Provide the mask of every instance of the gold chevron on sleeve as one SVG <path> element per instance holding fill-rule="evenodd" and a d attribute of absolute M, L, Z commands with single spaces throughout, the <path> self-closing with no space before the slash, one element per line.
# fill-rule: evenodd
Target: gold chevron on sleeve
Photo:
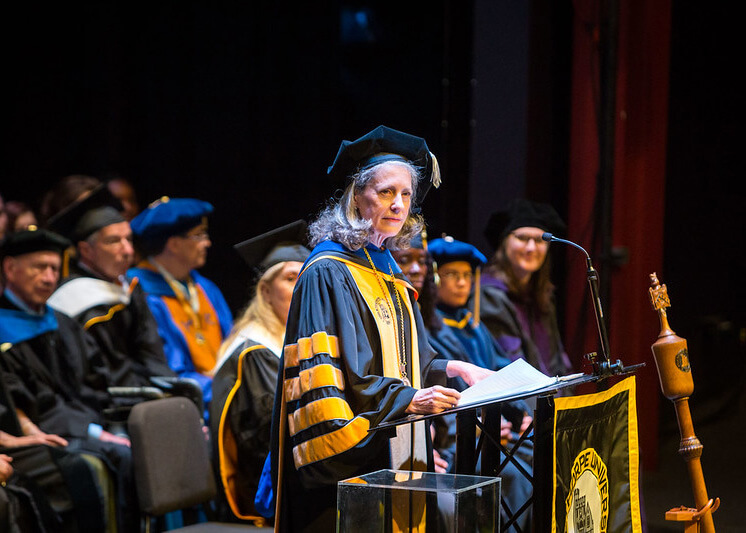
<path fill-rule="evenodd" d="M 307 405 L 301 407 L 292 413 L 288 413 L 288 427 L 289 433 L 292 437 L 297 433 L 319 423 L 334 420 L 343 420 L 347 421 L 352 420 L 354 415 L 349 405 L 343 398 L 335 397 L 327 397 L 312 402 Z"/>
<path fill-rule="evenodd" d="M 284 347 L 285 368 L 297 367 L 299 363 L 298 350 L 298 344 L 289 344 Z"/>
<path fill-rule="evenodd" d="M 338 338 L 333 335 L 329 335 L 325 332 L 316 332 L 311 337 L 313 348 L 312 350 L 314 355 L 316 354 L 325 353 L 334 358 L 339 358 Z"/>
<path fill-rule="evenodd" d="M 367 436 L 370 423 L 366 418 L 357 416 L 343 427 L 330 433 L 319 436 L 299 444 L 293 448 L 294 461 L 297 468 L 340 454 L 354 447 Z"/>
<path fill-rule="evenodd" d="M 300 372 L 299 377 L 285 380 L 285 397 L 286 401 L 298 401 L 304 393 L 314 389 L 329 386 L 335 387 L 341 391 L 345 389 L 344 377 L 341 370 L 329 364 L 322 364 Z"/>
<path fill-rule="evenodd" d="M 339 358 L 338 338 L 333 335 L 328 335 L 324 330 L 313 334 L 309 337 L 302 337 L 294 344 L 290 344 L 285 347 L 285 355 L 287 362 L 286 366 L 297 366 L 301 360 L 305 360 L 310 359 L 318 354 L 327 354 L 334 358 Z"/>

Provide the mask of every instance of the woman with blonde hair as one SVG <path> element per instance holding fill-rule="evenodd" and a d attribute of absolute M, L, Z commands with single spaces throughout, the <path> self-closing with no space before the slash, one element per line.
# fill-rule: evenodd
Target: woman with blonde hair
<path fill-rule="evenodd" d="M 260 476 L 269 450 L 270 429 L 275 391 L 286 321 L 293 290 L 301 267 L 310 252 L 302 243 L 305 239 L 305 222 L 297 221 L 236 245 L 236 249 L 246 262 L 254 268 L 258 277 L 253 298 L 220 348 L 214 374 L 210 419 L 216 458 L 219 464 L 220 477 L 228 505 L 235 516 L 240 519 L 263 523 L 254 503 Z"/>

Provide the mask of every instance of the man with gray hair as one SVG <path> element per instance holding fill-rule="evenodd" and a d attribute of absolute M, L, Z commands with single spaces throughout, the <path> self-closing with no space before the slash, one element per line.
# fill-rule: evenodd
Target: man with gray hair
<path fill-rule="evenodd" d="M 126 278 L 126 272 L 134 260 L 131 227 L 120 212 L 121 208 L 104 183 L 83 198 L 76 201 L 50 219 L 48 226 L 72 241 L 76 245 L 77 259 L 69 263 L 69 270 L 48 302 L 51 307 L 74 318 L 96 341 L 110 375 L 110 386 L 148 386 L 152 376 L 175 376 L 166 361 L 156 323 L 148 307 L 144 293 L 137 280 Z"/>

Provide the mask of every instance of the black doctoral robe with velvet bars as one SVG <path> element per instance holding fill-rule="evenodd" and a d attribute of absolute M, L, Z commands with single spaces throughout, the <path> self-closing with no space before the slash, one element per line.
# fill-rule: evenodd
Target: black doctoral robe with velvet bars
<path fill-rule="evenodd" d="M 388 250 L 367 246 L 378 274 L 371 267 L 363 251 L 351 252 L 339 244 L 327 241 L 317 246 L 307 261 L 296 285 L 287 324 L 281 376 L 275 399 L 272 434 L 273 479 L 277 480 L 277 461 L 280 425 L 284 428 L 283 466 L 281 482 L 281 506 L 278 518 L 281 531 L 334 531 L 336 515 L 336 482 L 382 469 L 423 470 L 428 466 L 417 457 L 405 467 L 397 466 L 389 441 L 398 440 L 411 430 L 409 425 L 399 426 L 396 431 L 367 431 L 380 423 L 402 418 L 416 391 L 404 383 L 399 372 L 400 357 L 405 357 L 407 378 L 419 389 L 420 382 L 445 384 L 445 360 L 433 358 L 413 289 L 405 279 Z M 429 431 L 414 434 L 415 448 L 426 446 L 426 461 L 431 462 Z M 403 322 L 404 354 L 399 354 L 400 328 Z M 288 413 L 281 425 L 280 412 Z"/>

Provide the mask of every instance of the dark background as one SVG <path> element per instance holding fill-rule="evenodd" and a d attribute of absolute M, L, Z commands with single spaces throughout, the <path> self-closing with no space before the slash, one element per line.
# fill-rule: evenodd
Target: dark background
<path fill-rule="evenodd" d="M 380 123 L 425 137 L 443 167 L 444 187 L 430 192 L 423 209 L 431 236 L 447 232 L 490 252 L 480 232 L 488 214 L 520 194 L 551 203 L 566 217 L 573 24 L 582 24 L 570 2 L 438 1 L 280 3 L 244 2 L 155 2 L 145 8 L 122 2 L 14 7 L 3 19 L 3 151 L 0 190 L 5 200 L 23 200 L 36 206 L 41 194 L 66 174 L 83 173 L 103 178 L 119 174 L 133 181 L 142 206 L 163 195 L 202 198 L 216 206 L 210 229 L 213 245 L 204 274 L 216 281 L 236 313 L 247 300 L 248 273 L 230 246 L 239 241 L 302 217 L 311 218 L 334 193 L 325 175 L 342 139 L 354 139 Z M 688 339 L 696 386 L 692 402 L 696 424 L 714 423 L 743 405 L 746 329 L 742 275 L 746 268 L 742 147 L 742 49 L 740 24 L 725 6 L 673 2 L 671 16 L 671 56 L 665 211 L 664 268 L 673 306 L 669 313 L 673 329 Z M 556 258 L 555 278 L 561 307 L 566 273 L 562 254 Z M 664 402 L 660 410 L 664 432 L 676 432 L 673 410 Z"/>

